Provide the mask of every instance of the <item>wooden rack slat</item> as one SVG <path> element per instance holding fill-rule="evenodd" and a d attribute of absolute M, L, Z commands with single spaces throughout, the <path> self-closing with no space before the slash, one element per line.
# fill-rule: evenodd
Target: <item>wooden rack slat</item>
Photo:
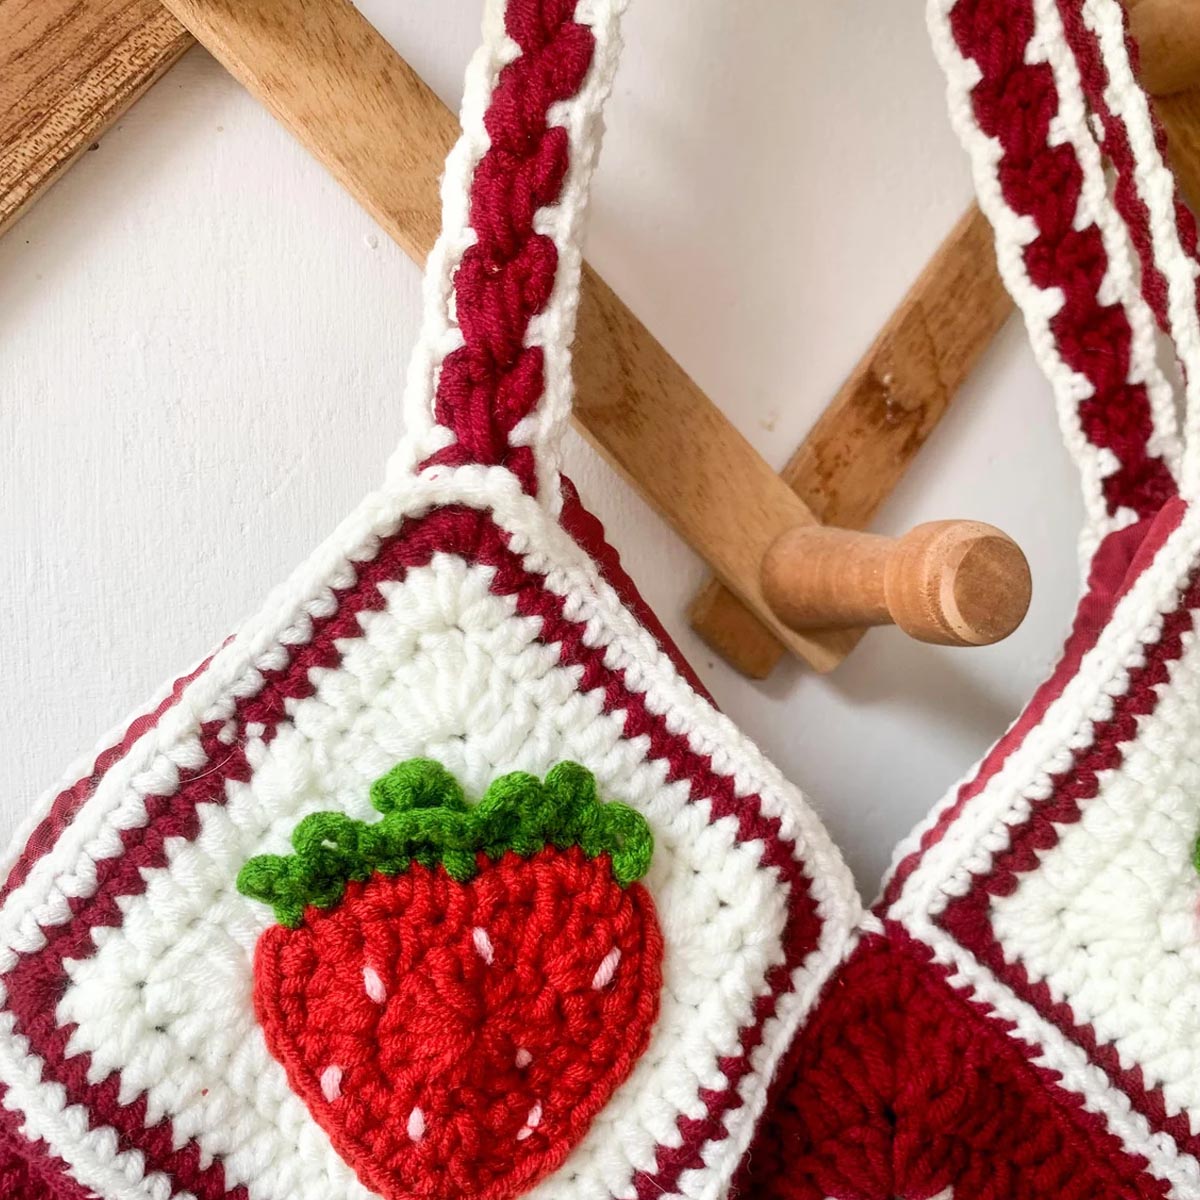
<path fill-rule="evenodd" d="M 190 35 L 157 0 L 0 0 L 0 233 L 149 86 L 194 43 Z"/>
<path fill-rule="evenodd" d="M 762 593 L 758 570 L 769 544 L 786 529 L 815 521 L 813 515 L 595 272 L 586 268 L 574 356 L 577 420 L 591 438 L 785 646 L 823 672 L 838 664 L 854 643 L 854 633 L 837 631 L 803 634 L 786 629 L 770 609 Z M 350 191 L 409 255 L 421 263 L 432 247 L 440 222 L 438 183 L 444 159 L 458 132 L 455 117 L 348 0 L 168 0 L 173 13 Z"/>

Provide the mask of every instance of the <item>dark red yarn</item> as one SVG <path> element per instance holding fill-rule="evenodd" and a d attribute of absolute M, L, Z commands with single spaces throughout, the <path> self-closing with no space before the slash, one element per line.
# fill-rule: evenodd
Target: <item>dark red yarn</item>
<path fill-rule="evenodd" d="M 413 866 L 396 876 L 351 883 L 339 903 L 326 912 L 310 908 L 298 929 L 271 926 L 261 937 L 256 955 L 255 1004 L 270 1050 L 286 1067 L 290 1083 L 365 1185 L 386 1199 L 509 1200 L 558 1168 L 643 1053 L 658 1011 L 663 945 L 650 895 L 642 885 L 617 886 L 607 855 L 589 860 L 578 846 L 565 850 L 548 847 L 529 859 L 510 853 L 493 863 L 481 856 L 481 873 L 465 884 L 451 879 L 444 867 Z M 337 1071 L 335 1093 L 327 1093 L 322 1075 L 332 1068 Z M 598 984 L 598 970 L 615 959 L 609 978 Z M 374 995 L 363 984 L 369 969 Z"/>
<path fill-rule="evenodd" d="M 775 1099 L 775 1122 L 756 1140 L 731 1193 L 745 1200 L 930 1200 L 951 1187 L 955 1200 L 1157 1200 L 1170 1194 L 1167 1185 L 1144 1172 L 1144 1160 L 1126 1153 L 1101 1116 L 1085 1111 L 1078 1098 L 1060 1088 L 1056 1074 L 1029 1061 L 1037 1050 L 1012 1036 L 1012 1026 L 954 990 L 925 947 L 891 925 L 885 935 L 869 935 L 828 987 L 818 1010 L 794 1046 L 785 1076 L 789 1081 Z"/>
<path fill-rule="evenodd" d="M 559 255 L 551 237 L 534 232 L 534 214 L 558 200 L 569 163 L 569 136 L 565 128 L 548 125 L 549 107 L 578 93 L 592 61 L 595 41 L 590 29 L 573 21 L 577 0 L 510 0 L 505 13 L 506 29 L 523 53 L 501 71 L 484 122 L 492 144 L 475 169 L 470 189 L 470 224 L 478 240 L 465 252 L 454 276 L 455 313 L 466 344 L 447 356 L 441 368 L 436 395 L 435 418 L 454 432 L 456 440 L 429 461 L 456 466 L 468 463 L 508 466 L 531 494 L 536 492 L 535 464 L 529 446 L 510 447 L 509 438 L 515 425 L 535 410 L 545 390 L 543 348 L 524 344 L 530 320 L 545 309 L 554 286 Z"/>
<path fill-rule="evenodd" d="M 1122 306 L 1101 304 L 1096 296 L 1108 264 L 1099 229 L 1093 223 L 1080 230 L 1074 227 L 1084 178 L 1070 144 L 1049 144 L 1050 123 L 1059 106 L 1052 68 L 1048 63 L 1024 61 L 1036 20 L 1030 0 L 962 0 L 950 11 L 950 26 L 962 56 L 977 63 L 982 75 L 970 96 L 980 130 L 1000 143 L 999 177 L 1004 200 L 1014 212 L 1032 219 L 1040 235 L 1024 249 L 1025 266 L 1032 282 L 1040 289 L 1061 288 L 1065 303 L 1049 323 L 1063 361 L 1091 382 L 1095 393 L 1079 405 L 1082 432 L 1094 446 L 1112 451 L 1120 466 L 1102 482 L 1109 513 L 1128 506 L 1140 517 L 1152 516 L 1177 490 L 1165 462 L 1147 449 L 1154 428 L 1145 386 L 1128 382 L 1132 334 Z"/>
<path fill-rule="evenodd" d="M 31 1142 L 19 1132 L 17 1115 L 0 1105 L 0 1197 L 4 1200 L 93 1200 L 93 1194 L 82 1188 L 67 1172 L 66 1164 L 51 1154 L 43 1141 Z M 3 1098 L 4 1089 L 0 1089 L 0 1102 Z"/>
<path fill-rule="evenodd" d="M 650 712 L 641 695 L 626 688 L 622 673 L 606 665 L 603 649 L 588 645 L 585 626 L 563 617 L 563 599 L 546 589 L 544 577 L 529 573 L 485 512 L 451 507 L 408 522 L 381 546 L 375 559 L 359 565 L 355 586 L 338 594 L 338 607 L 331 616 L 315 621 L 311 642 L 294 648 L 287 666 L 266 673 L 259 693 L 239 701 L 234 717 L 239 737 L 231 748 L 218 741 L 216 728 L 205 728 L 202 740 L 210 765 L 181 773 L 179 789 L 169 797 L 148 799 L 148 824 L 122 833 L 123 854 L 97 863 L 97 891 L 89 898 L 72 900 L 72 922 L 46 930 L 46 946 L 22 957 L 4 979 L 18 1031 L 29 1039 L 30 1052 L 45 1060 L 44 1075 L 63 1084 L 68 1102 L 81 1104 L 95 1126 L 113 1126 L 126 1147 L 143 1152 L 149 1169 L 161 1170 L 200 1200 L 246 1200 L 245 1188 L 227 1188 L 220 1159 L 203 1166 L 198 1144 L 191 1140 L 177 1149 L 168 1119 L 146 1128 L 146 1096 L 121 1104 L 119 1073 L 94 1086 L 87 1077 L 92 1058 L 87 1053 L 67 1057 L 66 1049 L 73 1027 L 57 1028 L 54 1011 L 67 983 L 64 958 L 86 958 L 94 952 L 91 929 L 121 924 L 120 897 L 140 894 L 146 886 L 141 869 L 165 866 L 164 841 L 175 836 L 192 840 L 199 832 L 199 805 L 224 803 L 226 779 L 248 779 L 250 771 L 239 745 L 247 723 L 260 722 L 269 734 L 286 715 L 287 698 L 312 695 L 309 673 L 314 667 L 336 667 L 341 660 L 337 642 L 362 636 L 357 614 L 385 607 L 379 584 L 404 578 L 408 569 L 426 564 L 440 551 L 495 568 L 492 591 L 515 597 L 519 614 L 542 621 L 542 641 L 559 646 L 562 663 L 581 668 L 580 690 L 602 689 L 606 711 L 623 712 L 626 737 L 648 737 L 650 757 L 666 761 L 668 780 L 688 779 L 693 801 L 709 801 L 709 820 L 734 816 L 741 840 L 762 842 L 762 864 L 775 869 L 791 890 L 782 961 L 768 971 L 767 991 L 755 1001 L 752 1020 L 741 1030 L 739 1051 L 719 1060 L 727 1085 L 702 1092 L 703 1116 L 679 1118 L 677 1144 L 657 1147 L 655 1171 L 641 1173 L 635 1181 L 638 1200 L 652 1200 L 673 1189 L 683 1171 L 700 1164 L 704 1146 L 728 1135 L 722 1118 L 742 1103 L 738 1088 L 780 996 L 792 989 L 792 974 L 816 948 L 822 922 L 794 844 L 782 835 L 778 819 L 763 814 L 757 797 L 737 797 L 732 780 L 714 773 L 708 757 L 695 754 L 684 735 L 670 732 L 666 719 Z"/>

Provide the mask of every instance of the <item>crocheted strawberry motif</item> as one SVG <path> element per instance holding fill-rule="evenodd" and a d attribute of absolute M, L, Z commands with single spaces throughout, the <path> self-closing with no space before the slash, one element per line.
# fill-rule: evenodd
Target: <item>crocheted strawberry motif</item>
<path fill-rule="evenodd" d="M 278 922 L 260 937 L 255 956 L 255 1007 L 271 1052 L 283 1064 L 291 1085 L 364 1184 L 388 1200 L 416 1197 L 498 1200 L 517 1195 L 559 1166 L 646 1048 L 658 1012 L 663 944 L 649 892 L 637 882 L 649 865 L 653 843 L 645 818 L 624 804 L 598 802 L 593 776 L 572 762 L 559 764 L 542 780 L 520 772 L 497 779 L 474 807 L 440 764 L 418 759 L 401 764 L 371 787 L 371 800 L 383 820 L 368 824 L 331 811 L 309 815 L 293 831 L 293 855 L 255 857 L 238 874 L 239 891 L 272 905 Z"/>

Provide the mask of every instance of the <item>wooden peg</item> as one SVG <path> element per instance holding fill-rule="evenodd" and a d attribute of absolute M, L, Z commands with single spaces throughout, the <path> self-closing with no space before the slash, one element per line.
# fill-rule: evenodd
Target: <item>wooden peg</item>
<path fill-rule="evenodd" d="M 762 590 L 777 617 L 791 629 L 851 628 L 894 624 L 919 641 L 944 645 L 981 647 L 1004 639 L 1020 625 L 1031 600 L 1031 577 L 1026 559 L 1017 544 L 999 529 L 976 521 L 950 520 L 921 524 L 899 539 L 827 527 L 799 527 L 782 534 L 771 546 L 762 564 Z"/>
<path fill-rule="evenodd" d="M 1176 93 L 1200 86 L 1200 7 L 1195 0 L 1126 0 L 1130 31 L 1139 51 L 1138 75 L 1143 86 L 1151 95 L 1162 96 Z"/>
<path fill-rule="evenodd" d="M 842 529 L 864 529 L 899 482 L 953 400 L 957 392 L 1013 308 L 995 265 L 992 228 L 977 207 L 973 205 L 940 247 L 781 474 L 821 522 Z M 751 678 L 767 678 L 785 654 L 785 647 L 739 598 L 714 578 L 697 594 L 688 615 L 693 628 L 721 656 Z"/>

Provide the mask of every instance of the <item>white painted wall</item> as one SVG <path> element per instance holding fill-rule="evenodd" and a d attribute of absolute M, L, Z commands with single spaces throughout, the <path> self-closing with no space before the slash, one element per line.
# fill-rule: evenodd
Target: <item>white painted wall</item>
<path fill-rule="evenodd" d="M 418 272 L 322 170 L 206 54 L 194 50 L 0 242 L 0 835 L 5 839 L 45 786 L 162 680 L 211 649 L 378 478 L 399 429 L 399 386 L 418 318 Z M 588 257 L 771 462 L 782 464 L 969 199 L 967 167 L 950 132 L 918 5 L 874 0 L 633 2 L 592 215 Z M 705 574 L 695 556 L 579 441 L 570 446 L 571 471 L 643 590 L 723 705 L 808 792 L 841 843 L 865 891 L 872 892 L 895 842 L 1000 733 L 1055 657 L 1076 593 L 1074 541 L 1081 511 L 1044 385 L 1013 321 L 957 403 L 878 526 L 897 532 L 921 520 L 961 515 L 996 522 L 1020 540 L 1034 568 L 1036 595 L 1026 626 L 1000 647 L 962 652 L 915 645 L 893 630 L 874 633 L 836 675 L 821 679 L 792 664 L 763 686 L 746 682 L 707 653 L 685 626 L 684 607 Z M 478 0 L 373 0 L 362 7 L 448 102 L 458 104 L 461 72 L 478 36 Z"/>

